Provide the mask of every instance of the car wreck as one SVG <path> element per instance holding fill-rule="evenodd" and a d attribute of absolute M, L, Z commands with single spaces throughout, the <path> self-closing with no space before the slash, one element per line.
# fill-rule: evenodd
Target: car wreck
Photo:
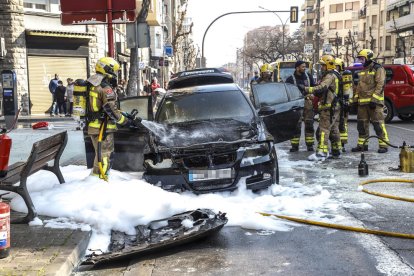
<path fill-rule="evenodd" d="M 189 211 L 169 217 L 164 219 L 153 221 L 146 225 L 139 225 L 135 227 L 136 235 L 129 235 L 125 233 L 117 231 L 112 231 L 110 243 L 108 247 L 108 251 L 104 253 L 93 251 L 92 254 L 87 255 L 81 265 L 86 266 L 90 265 L 94 266 L 105 263 L 134 256 L 138 256 L 156 252 L 161 250 L 191 242 L 213 234 L 219 231 L 228 221 L 224 213 L 215 213 L 209 209 L 196 209 L 198 210 Z"/>

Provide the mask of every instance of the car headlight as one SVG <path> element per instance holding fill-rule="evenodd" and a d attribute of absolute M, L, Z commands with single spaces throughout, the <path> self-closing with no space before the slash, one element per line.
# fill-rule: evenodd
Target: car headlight
<path fill-rule="evenodd" d="M 256 163 L 255 161 L 258 161 L 258 159 L 263 159 L 263 157 L 268 156 L 270 152 L 270 147 L 269 143 L 260 143 L 262 144 L 257 144 L 247 147 L 241 149 L 239 150 L 244 150 L 243 159 L 242 157 L 241 165 L 244 166 L 252 165 Z"/>

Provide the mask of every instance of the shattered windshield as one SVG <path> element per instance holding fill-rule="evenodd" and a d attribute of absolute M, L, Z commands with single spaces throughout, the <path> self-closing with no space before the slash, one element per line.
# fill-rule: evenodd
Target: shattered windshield
<path fill-rule="evenodd" d="M 160 110 L 158 118 L 158 123 L 163 123 L 170 124 L 197 121 L 228 119 L 239 121 L 243 123 L 250 123 L 254 115 L 252 109 L 245 98 L 240 91 L 235 90 L 233 91 L 226 91 L 195 93 L 177 93 L 167 97 L 164 102 Z"/>

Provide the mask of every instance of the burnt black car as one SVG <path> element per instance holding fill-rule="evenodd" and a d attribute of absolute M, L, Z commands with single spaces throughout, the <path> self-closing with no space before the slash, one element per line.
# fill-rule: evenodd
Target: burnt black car
<path fill-rule="evenodd" d="M 304 100 L 296 86 L 280 83 L 260 84 L 253 86 L 251 101 L 235 83 L 194 86 L 169 90 L 162 98 L 153 119 L 151 97 L 137 97 L 120 100 L 120 110 L 129 111 L 136 108 L 140 111 L 139 116 L 144 119 L 143 124 L 151 130 L 120 127 L 115 136 L 115 160 L 113 168 L 122 171 L 144 171 L 144 180 L 168 190 L 188 190 L 199 193 L 234 190 L 241 178 L 245 178 L 246 188 L 254 190 L 262 189 L 279 182 L 279 175 L 276 150 L 273 142 L 281 142 L 292 138 L 303 107 Z M 89 152 L 89 168 L 93 158 L 93 147 Z"/>

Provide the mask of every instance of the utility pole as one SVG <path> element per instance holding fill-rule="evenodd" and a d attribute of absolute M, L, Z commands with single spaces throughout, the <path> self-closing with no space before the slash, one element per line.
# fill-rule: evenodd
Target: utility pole
<path fill-rule="evenodd" d="M 320 4 L 321 0 L 317 0 L 316 5 L 316 21 L 317 25 L 316 34 L 316 44 L 315 55 L 316 53 L 315 60 L 316 62 L 319 61 L 319 57 L 320 41 Z"/>

